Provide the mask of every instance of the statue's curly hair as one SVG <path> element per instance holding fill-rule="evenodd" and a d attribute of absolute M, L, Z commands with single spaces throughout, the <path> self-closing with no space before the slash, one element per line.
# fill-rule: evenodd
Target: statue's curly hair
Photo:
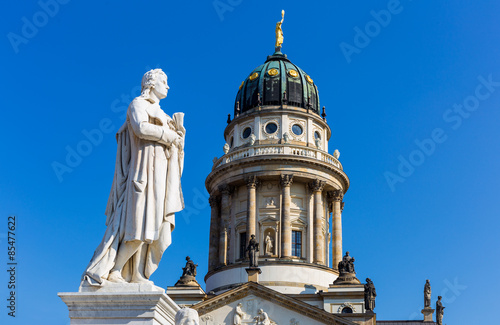
<path fill-rule="evenodd" d="M 150 90 L 154 87 L 154 84 L 158 77 L 163 76 L 167 77 L 165 73 L 161 69 L 157 68 L 159 69 L 153 69 L 145 73 L 142 79 L 141 86 L 141 96 L 147 98 L 149 97 Z"/>

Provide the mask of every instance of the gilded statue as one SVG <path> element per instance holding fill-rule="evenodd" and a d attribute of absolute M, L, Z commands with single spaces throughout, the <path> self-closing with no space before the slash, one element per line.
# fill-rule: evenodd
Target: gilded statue
<path fill-rule="evenodd" d="M 282 28 L 281 27 L 284 20 L 284 15 L 285 13 L 283 9 L 282 11 L 282 17 L 281 21 L 277 22 L 276 25 L 276 31 L 275 29 L 276 35 L 276 41 L 275 45 L 276 51 L 280 51 L 284 39 L 283 34 Z"/>

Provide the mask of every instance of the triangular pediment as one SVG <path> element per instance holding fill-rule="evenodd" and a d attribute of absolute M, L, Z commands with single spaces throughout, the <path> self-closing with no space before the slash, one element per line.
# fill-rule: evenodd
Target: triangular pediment
<path fill-rule="evenodd" d="M 256 324 L 255 317 L 263 317 L 263 314 L 259 314 L 259 309 L 267 314 L 272 324 L 280 325 L 283 324 L 302 324 L 315 325 L 317 324 L 352 325 L 356 324 L 324 310 L 283 294 L 254 282 L 248 282 L 240 286 L 208 299 L 191 307 L 197 310 L 204 325 L 203 320 L 207 322 L 206 324 L 235 324 L 234 317 L 240 317 L 241 324 Z"/>

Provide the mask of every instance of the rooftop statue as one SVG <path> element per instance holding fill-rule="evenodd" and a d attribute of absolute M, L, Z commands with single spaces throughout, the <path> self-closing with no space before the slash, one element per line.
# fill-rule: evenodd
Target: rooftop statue
<path fill-rule="evenodd" d="M 343 261 L 340 261 L 338 265 L 338 269 L 340 273 L 355 273 L 354 267 L 354 263 L 355 259 L 353 257 L 349 256 L 349 252 L 347 251 L 345 255 L 342 260 Z"/>
<path fill-rule="evenodd" d="M 436 322 L 438 325 L 442 325 L 443 323 L 444 308 L 441 301 L 442 297 L 443 296 L 438 296 L 438 300 L 436 302 Z"/>
<path fill-rule="evenodd" d="M 284 15 L 285 13 L 283 9 L 282 11 L 282 17 L 281 21 L 277 22 L 276 25 L 276 31 L 275 29 L 276 35 L 276 41 L 275 45 L 276 51 L 280 51 L 284 39 L 283 34 L 282 28 L 281 27 L 284 20 Z"/>
<path fill-rule="evenodd" d="M 355 273 L 354 263 L 355 259 L 349 255 L 348 250 L 341 261 L 339 261 L 338 266 L 339 277 L 334 281 L 334 285 L 355 284 L 360 284 L 360 281 L 356 278 Z"/>
<path fill-rule="evenodd" d="M 185 267 L 182 268 L 183 272 L 182 275 L 175 285 L 176 286 L 199 286 L 195 278 L 197 274 L 197 268 L 198 264 L 196 264 L 191 260 L 189 256 L 187 256 L 186 259 L 186 263 Z"/>
<path fill-rule="evenodd" d="M 365 309 L 368 311 L 373 311 L 375 307 L 375 299 L 377 295 L 376 292 L 375 287 L 371 279 L 367 278 L 366 279 L 366 283 L 364 286 L 364 295 Z"/>
<path fill-rule="evenodd" d="M 188 255 L 186 258 L 186 265 L 183 269 L 183 276 L 196 276 L 196 269 L 198 265 L 193 262 Z"/>
<path fill-rule="evenodd" d="M 148 282 L 151 275 L 157 268 L 163 253 L 171 243 L 171 232 L 174 228 L 175 222 L 174 214 L 182 210 L 184 205 L 180 179 L 183 171 L 185 129 L 183 125 L 183 113 L 175 113 L 171 119 L 159 106 L 160 100 L 166 97 L 169 89 L 166 74 L 160 69 L 149 70 L 143 77 L 141 95 L 132 100 L 128 108 L 126 121 L 116 135 L 118 144 L 114 178 L 105 214 L 107 228 L 101 243 L 97 248 L 83 275 L 83 280 L 92 285 L 104 285 L 108 282 Z"/>
<path fill-rule="evenodd" d="M 431 302 L 431 287 L 429 279 L 428 281 L 427 279 L 424 288 L 424 308 L 430 308 Z"/>

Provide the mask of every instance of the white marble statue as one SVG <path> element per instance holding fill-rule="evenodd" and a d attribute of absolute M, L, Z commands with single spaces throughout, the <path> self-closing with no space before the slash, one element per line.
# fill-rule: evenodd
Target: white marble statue
<path fill-rule="evenodd" d="M 340 153 L 338 149 L 336 149 L 333 154 L 334 158 L 339 159 L 340 155 Z"/>
<path fill-rule="evenodd" d="M 318 138 L 315 139 L 315 144 L 318 149 L 321 149 L 321 140 Z"/>
<path fill-rule="evenodd" d="M 242 303 L 238 303 L 238 304 L 235 309 L 234 314 L 233 321 L 233 325 L 241 325 L 245 314 L 242 310 Z"/>
<path fill-rule="evenodd" d="M 117 134 L 118 145 L 114 178 L 105 214 L 107 227 L 103 240 L 97 248 L 83 276 L 83 281 L 93 285 L 100 286 L 112 282 L 151 283 L 148 279 L 157 268 L 163 253 L 171 243 L 171 233 L 175 224 L 174 214 L 182 210 L 184 206 L 180 180 L 183 169 L 184 155 L 183 151 L 185 132 L 183 124 L 183 113 L 175 113 L 171 119 L 159 106 L 160 100 L 166 97 L 168 92 L 167 77 L 161 69 L 155 69 L 146 73 L 143 78 L 141 95 L 133 100 L 128 107 L 126 121 Z"/>
<path fill-rule="evenodd" d="M 273 246 L 271 237 L 267 233 L 265 240 L 265 255 L 273 255 Z"/>
<path fill-rule="evenodd" d="M 230 148 L 229 144 L 225 143 L 223 147 L 223 151 L 225 155 L 226 154 L 229 152 Z"/>
<path fill-rule="evenodd" d="M 283 135 L 283 141 L 284 143 L 288 143 L 289 139 L 289 135 L 288 132 L 285 132 Z"/>
<path fill-rule="evenodd" d="M 262 310 L 264 309 L 259 309 L 258 311 L 258 315 L 254 317 L 254 318 L 257 322 L 258 325 L 270 325 L 271 323 L 271 321 L 267 313 Z"/>
<path fill-rule="evenodd" d="M 175 325 L 200 325 L 198 312 L 195 310 L 190 308 L 184 307 L 177 312 L 175 318 Z"/>

